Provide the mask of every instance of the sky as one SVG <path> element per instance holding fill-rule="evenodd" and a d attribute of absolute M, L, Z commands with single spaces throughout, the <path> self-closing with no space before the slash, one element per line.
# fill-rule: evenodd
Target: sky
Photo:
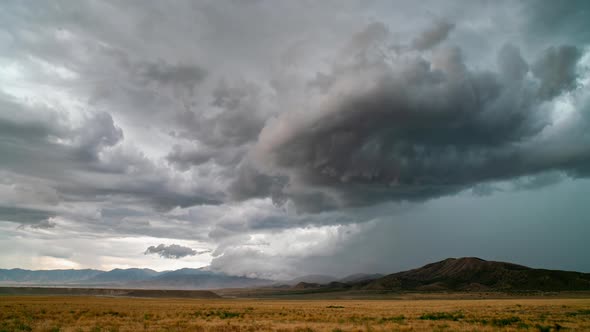
<path fill-rule="evenodd" d="M 412 1 L 380 0 L 272 1 L 257 0 L 185 1 L 59 1 L 45 2 L 8 0 L 0 3 L 0 268 L 52 269 L 83 268 L 109 269 L 139 267 L 160 270 L 204 267 L 230 274 L 277 279 L 307 274 L 343 275 L 360 272 L 395 272 L 449 257 L 473 256 L 543 268 L 590 272 L 590 55 L 590 1 Z"/>

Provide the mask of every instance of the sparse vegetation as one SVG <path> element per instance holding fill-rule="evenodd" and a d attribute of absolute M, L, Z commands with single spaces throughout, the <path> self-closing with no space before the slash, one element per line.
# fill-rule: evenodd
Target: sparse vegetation
<path fill-rule="evenodd" d="M 568 312 L 565 314 L 569 317 L 573 317 L 583 315 L 590 315 L 590 310 L 586 309 L 582 309 L 574 312 Z"/>
<path fill-rule="evenodd" d="M 223 310 L 211 310 L 209 311 L 198 311 L 193 313 L 193 316 L 198 318 L 199 317 L 205 318 L 216 317 L 223 319 L 237 318 L 242 317 L 243 314 L 238 312 L 234 312 Z"/>
<path fill-rule="evenodd" d="M 493 326 L 502 327 L 514 324 L 519 322 L 522 320 L 518 317 L 514 316 L 510 317 L 502 318 L 494 318 L 491 322 L 491 323 Z"/>
<path fill-rule="evenodd" d="M 380 323 L 392 322 L 396 322 L 399 323 L 404 321 L 405 320 L 405 316 L 403 315 L 397 315 L 399 316 L 384 317 L 379 320 Z"/>
<path fill-rule="evenodd" d="M 422 314 L 419 318 L 419 319 L 424 320 L 446 320 L 457 321 L 462 318 L 464 318 L 464 316 L 462 312 L 456 312 L 452 313 L 448 312 L 431 312 L 433 313 L 428 313 Z"/>
<path fill-rule="evenodd" d="M 419 300 L 302 300 L 190 299 L 149 299 L 131 298 L 39 296 L 1 296 L 0 301 L 0 332 L 25 331 L 95 332 L 120 331 L 255 331 L 310 332 L 397 331 L 402 330 L 425 331 L 495 331 L 500 330 L 529 331 L 590 330 L 590 299 L 518 299 L 518 306 L 510 299 L 466 300 L 457 299 Z"/>

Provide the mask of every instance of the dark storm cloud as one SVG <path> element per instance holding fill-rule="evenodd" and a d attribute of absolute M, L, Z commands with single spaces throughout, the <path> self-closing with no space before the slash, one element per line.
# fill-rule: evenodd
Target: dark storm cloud
<path fill-rule="evenodd" d="M 384 41 L 389 36 L 390 32 L 388 28 L 384 23 L 380 22 L 373 22 L 369 24 L 362 30 L 353 35 L 345 51 L 355 54 L 364 52 L 373 47 L 378 43 Z"/>
<path fill-rule="evenodd" d="M 110 147 L 117 144 L 121 140 L 123 139 L 123 131 L 116 126 L 111 115 L 105 112 L 101 112 L 94 114 L 87 120 L 86 125 L 76 131 L 75 136 L 77 153 L 82 159 L 96 160 L 98 157 L 98 153 L 106 147 Z"/>
<path fill-rule="evenodd" d="M 139 75 L 147 81 L 152 81 L 161 84 L 184 85 L 187 89 L 192 89 L 206 77 L 206 71 L 198 66 L 178 65 L 174 66 L 161 62 L 157 63 L 145 64 L 139 67 Z"/>
<path fill-rule="evenodd" d="M 101 167 L 98 159 L 100 152 L 120 142 L 123 138 L 123 131 L 116 126 L 110 114 L 105 112 L 100 112 L 85 114 L 82 119 L 80 125 L 73 126 L 68 123 L 69 119 L 66 113 L 41 105 L 21 105 L 11 98 L 0 94 L 0 129 L 0 167 L 14 172 L 42 178 L 57 179 L 71 176 L 65 170 L 79 170 L 96 169 Z"/>
<path fill-rule="evenodd" d="M 213 160 L 217 165 L 226 166 L 232 166 L 238 164 L 245 153 L 245 149 L 239 147 L 235 148 L 216 149 L 207 147 L 206 146 L 198 148 L 185 148 L 179 145 L 174 145 L 166 157 L 166 160 L 178 169 L 182 171 L 188 170 L 192 166 L 198 166 Z"/>
<path fill-rule="evenodd" d="M 37 111 L 19 103 L 17 99 L 0 91 L 0 134 L 4 142 L 38 143 L 45 140 L 50 136 L 61 137 L 67 134 L 67 130 L 60 121 L 64 119 L 64 114 L 48 107 L 37 105 Z"/>
<path fill-rule="evenodd" d="M 173 164 L 181 170 L 188 170 L 191 166 L 203 164 L 211 160 L 215 155 L 212 151 L 203 149 L 193 150 L 188 150 L 183 149 L 181 145 L 175 145 L 170 153 L 166 157 L 167 161 Z"/>
<path fill-rule="evenodd" d="M 175 244 L 167 245 L 161 244 L 157 246 L 151 246 L 146 249 L 145 254 L 157 254 L 162 257 L 172 259 L 177 259 L 188 256 L 192 256 L 204 254 L 210 252 L 209 250 L 197 251 L 191 248 Z"/>
<path fill-rule="evenodd" d="M 261 88 L 255 83 L 239 81 L 231 84 L 222 79 L 210 94 L 211 102 L 209 106 L 213 108 L 208 116 L 203 115 L 198 107 L 190 106 L 177 114 L 177 121 L 179 129 L 175 135 L 179 137 L 197 141 L 213 149 L 226 149 L 226 153 L 235 148 L 252 142 L 256 139 L 266 120 L 264 114 L 262 102 L 263 100 Z M 201 158 L 196 159 L 197 164 L 201 162 Z"/>
<path fill-rule="evenodd" d="M 229 190 L 235 199 L 240 200 L 256 197 L 266 197 L 271 196 L 271 192 L 273 192 L 273 188 L 279 192 L 282 185 L 281 182 L 274 179 L 270 176 L 263 174 L 249 164 L 246 163 L 239 166 L 237 170 L 238 175 L 235 181 L 230 186 Z"/>
<path fill-rule="evenodd" d="M 500 74 L 504 76 L 506 80 L 521 81 L 527 73 L 529 71 L 529 67 L 525 60 L 522 57 L 519 49 L 515 46 L 511 44 L 507 44 L 502 47 L 498 53 L 497 60 Z"/>
<path fill-rule="evenodd" d="M 387 200 L 422 200 L 455 193 L 479 183 L 508 179 L 557 168 L 567 171 L 573 162 L 588 163 L 588 153 L 547 162 L 547 156 L 539 157 L 535 141 L 547 127 L 552 125 L 551 113 L 542 107 L 543 102 L 575 88 L 576 66 L 580 53 L 574 46 L 549 47 L 533 66 L 533 72 L 540 81 L 540 86 L 522 80 L 529 68 L 516 46 L 506 45 L 498 53 L 499 71 L 469 69 L 459 48 L 440 48 L 430 58 L 406 56 L 395 60 L 378 58 L 371 63 L 353 63 L 348 69 L 338 68 L 329 77 L 333 87 L 323 97 L 323 103 L 311 113 L 299 112 L 284 114 L 264 129 L 255 149 L 254 158 L 264 173 L 289 175 L 289 182 L 281 192 L 297 203 L 303 210 L 316 211 L 323 208 L 372 204 Z M 339 83 L 346 87 L 339 91 Z"/>
<path fill-rule="evenodd" d="M 576 80 L 578 76 L 576 69 L 576 64 L 581 56 L 581 52 L 577 47 L 568 45 L 548 48 L 532 67 L 532 71 L 536 77 L 540 79 L 541 83 L 539 94 L 545 98 L 552 98 L 563 92 L 575 88 Z"/>
<path fill-rule="evenodd" d="M 226 167 L 230 170 L 241 162 L 250 147 L 256 140 L 267 119 L 266 110 L 262 104 L 264 99 L 261 87 L 254 83 L 241 81 L 230 84 L 225 80 L 221 80 L 212 90 L 210 97 L 211 114 L 206 116 L 201 113 L 199 107 L 189 105 L 183 111 L 176 114 L 177 129 L 171 133 L 173 137 L 187 140 L 192 143 L 188 145 L 174 145 L 166 157 L 167 161 L 178 170 L 186 171 L 195 166 L 199 166 L 210 162 L 221 167 Z M 228 172 L 227 176 L 232 176 L 232 172 Z"/>
<path fill-rule="evenodd" d="M 104 112 L 94 112 L 85 116 L 78 127 L 70 126 L 67 122 L 68 118 L 52 109 L 33 107 L 25 107 L 6 99 L 0 99 L 3 113 L 0 117 L 1 138 L 0 145 L 0 167 L 6 170 L 44 180 L 57 193 L 53 196 L 60 198 L 52 204 L 56 204 L 62 201 L 92 201 L 113 199 L 117 197 L 127 201 L 151 205 L 156 209 L 166 211 L 178 206 L 184 207 L 199 204 L 219 204 L 223 194 L 206 189 L 198 185 L 180 190 L 176 188 L 175 179 L 164 169 L 158 167 L 141 153 L 133 153 L 121 150 L 120 145 L 124 138 L 123 130 L 116 125 L 111 114 Z"/>
<path fill-rule="evenodd" d="M 558 183 L 562 181 L 566 178 L 565 174 L 561 172 L 549 172 L 533 176 L 529 176 L 518 179 L 513 182 L 515 189 L 520 190 L 522 189 L 527 190 L 533 190 L 553 185 Z"/>
<path fill-rule="evenodd" d="M 166 7 L 154 2 L 140 8 L 113 4 L 81 4 L 75 7 L 47 6 L 46 14 L 11 5 L 12 45 L 45 61 L 61 65 L 82 77 L 80 94 L 89 93 L 100 111 L 91 112 L 77 128 L 70 128 L 57 121 L 26 122 L 11 132 L 31 132 L 23 137 L 36 138 L 55 167 L 85 174 L 58 185 L 67 198 L 115 197 L 151 205 L 159 211 L 199 204 L 218 204 L 230 197 L 237 201 L 271 196 L 279 204 L 291 199 L 312 212 L 329 207 L 365 205 L 386 200 L 422 200 L 456 192 L 482 182 L 511 178 L 556 168 L 584 173 L 584 156 L 547 162 L 552 156 L 538 150 L 545 162 L 532 161 L 528 152 L 543 129 L 553 121 L 541 103 L 576 88 L 576 66 L 583 51 L 578 46 L 558 45 L 533 54 L 530 67 L 517 40 L 496 49 L 496 63 L 472 67 L 463 50 L 465 33 L 477 31 L 461 22 L 481 8 L 480 4 L 466 6 L 464 17 L 440 6 L 442 18 L 422 18 L 419 24 L 389 24 L 374 20 L 359 30 L 337 22 L 340 53 L 326 60 L 331 70 L 319 70 L 304 84 L 292 86 L 289 75 L 282 76 L 284 68 L 266 70 L 275 49 L 289 49 L 293 41 L 282 43 L 282 38 L 296 31 L 307 32 L 298 21 L 284 30 L 270 31 L 256 22 L 239 25 L 234 23 L 265 10 L 265 2 L 240 7 L 227 3 L 202 5 L 178 4 L 179 17 L 164 15 Z M 173 170 L 161 166 L 158 160 L 120 149 L 128 138 L 117 120 L 138 132 L 143 128 L 169 133 L 170 143 L 161 157 Z M 180 189 L 174 170 L 193 178 L 213 176 L 225 178 L 214 186 L 197 184 Z M 35 25 L 29 32 L 40 38 L 28 38 L 23 29 L 30 25 L 24 18 L 41 22 L 50 27 L 63 20 L 63 27 L 50 33 Z M 283 90 L 307 88 L 298 98 L 310 100 L 304 105 L 281 99 Z M 299 64 L 318 35 L 312 28 L 299 44 Z M 237 75 L 224 64 L 265 70 L 256 75 Z M 205 13 L 220 19 L 196 26 L 192 17 Z M 37 164 L 40 154 L 21 153 L 23 159 L 9 158 Z M 100 22 L 94 12 L 112 16 L 112 25 Z M 146 22 L 159 17 L 162 27 L 153 31 Z M 313 22 L 323 22 L 327 15 L 318 7 Z M 179 36 L 196 30 L 194 45 Z M 238 31 L 248 36 L 264 36 L 245 43 Z M 407 4 L 399 2 L 400 10 L 416 14 Z M 250 57 L 238 56 L 224 62 L 238 49 Z M 290 12 L 293 8 L 285 4 L 272 10 Z M 343 13 L 353 13 L 360 8 L 350 4 Z M 93 172 L 104 173 L 96 183 L 91 180 Z M 9 152 L 15 155 L 24 147 L 14 145 Z M 113 33 L 123 26 L 130 30 L 125 33 Z M 503 4 L 507 11 L 521 9 Z M 539 82 L 532 84 L 528 70 Z M 538 7 L 532 16 L 545 14 Z M 258 62 L 256 56 L 269 55 Z"/>
<path fill-rule="evenodd" d="M 418 37 L 413 40 L 412 46 L 419 51 L 423 51 L 431 48 L 446 39 L 450 31 L 454 28 L 454 24 L 444 21 L 440 21 L 433 25 L 430 29 L 425 31 Z"/>
<path fill-rule="evenodd" d="M 85 200 L 103 200 L 119 198 L 128 203 L 148 205 L 157 211 L 165 212 L 177 207 L 187 207 L 195 205 L 207 204 L 216 205 L 222 203 L 223 193 L 209 191 L 209 189 L 196 186 L 185 191 L 174 188 L 176 179 L 172 179 L 156 170 L 140 176 L 129 175 L 125 179 L 125 173 L 101 175 L 96 173 L 93 180 L 91 174 L 71 182 L 57 184 L 56 187 L 68 197 L 75 197 Z M 154 178 L 148 178 L 151 174 Z"/>

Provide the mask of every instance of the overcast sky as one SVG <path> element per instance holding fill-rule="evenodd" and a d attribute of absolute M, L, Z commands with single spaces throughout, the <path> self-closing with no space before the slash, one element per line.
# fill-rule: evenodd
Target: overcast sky
<path fill-rule="evenodd" d="M 5 1 L 0 3 L 0 268 L 56 269 L 146 267 L 159 270 L 207 266 L 226 273 L 271 278 L 285 278 L 311 273 L 394 272 L 449 257 L 475 256 L 545 268 L 590 271 L 590 1 L 306 1 Z"/>

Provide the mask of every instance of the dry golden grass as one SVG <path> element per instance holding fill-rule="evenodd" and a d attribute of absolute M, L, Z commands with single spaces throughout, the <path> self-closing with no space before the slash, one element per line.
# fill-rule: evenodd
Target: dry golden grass
<path fill-rule="evenodd" d="M 487 331 L 506 330 L 552 331 L 562 329 L 571 329 L 579 331 L 590 331 L 590 299 L 517 299 L 471 300 L 261 300 L 219 299 L 215 300 L 111 298 L 103 297 L 21 296 L 2 296 L 0 300 L 0 331 L 322 331 Z"/>

